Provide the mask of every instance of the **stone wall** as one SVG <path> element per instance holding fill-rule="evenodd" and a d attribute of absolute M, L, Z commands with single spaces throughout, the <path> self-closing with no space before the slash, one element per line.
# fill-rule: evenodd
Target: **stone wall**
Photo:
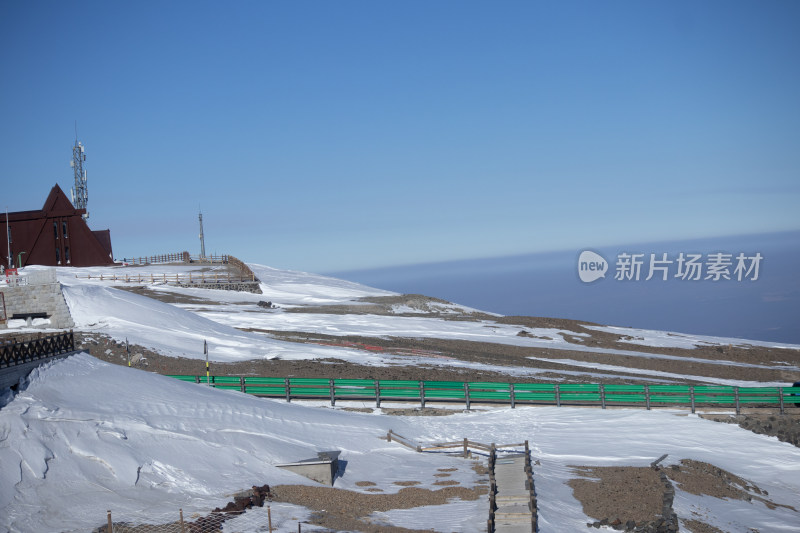
<path fill-rule="evenodd" d="M 74 324 L 62 292 L 61 283 L 56 283 L 25 285 L 14 287 L 4 287 L 0 289 L 4 296 L 7 316 L 10 320 L 14 314 L 27 313 L 46 313 L 50 321 L 49 328 L 58 329 L 72 328 Z"/>
<path fill-rule="evenodd" d="M 219 282 L 194 282 L 190 283 L 186 282 L 170 283 L 173 285 L 186 288 L 196 288 L 207 289 L 226 290 L 244 292 L 248 292 L 258 294 L 262 294 L 259 281 L 232 281 L 228 282 L 224 281 Z"/>

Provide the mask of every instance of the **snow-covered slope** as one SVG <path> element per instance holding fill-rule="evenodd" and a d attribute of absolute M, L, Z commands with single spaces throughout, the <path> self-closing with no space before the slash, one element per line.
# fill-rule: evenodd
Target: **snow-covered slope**
<path fill-rule="evenodd" d="M 205 512 L 227 501 L 233 492 L 262 484 L 311 484 L 310 480 L 274 467 L 278 463 L 314 457 L 316 451 L 338 449 L 347 463 L 344 475 L 336 481 L 336 487 L 364 491 L 358 482 L 369 481 L 387 493 L 398 491 L 397 481 L 419 481 L 422 488 L 436 488 L 438 468 L 458 468 L 452 478 L 464 486 L 474 485 L 477 477 L 466 460 L 438 454 L 420 454 L 379 438 L 390 428 L 418 442 L 454 441 L 467 437 L 477 442 L 532 442 L 542 532 L 571 532 L 583 530 L 587 519 L 565 482 L 574 475 L 569 465 L 646 465 L 665 452 L 673 462 L 686 458 L 707 461 L 756 483 L 776 503 L 796 505 L 800 491 L 800 449 L 778 440 L 678 412 L 663 411 L 544 408 L 499 409 L 480 413 L 460 413 L 445 417 L 394 417 L 329 410 L 249 397 L 241 393 L 221 391 L 99 361 L 85 354 L 46 365 L 32 374 L 24 390 L 0 410 L 0 531 L 86 531 L 103 522 L 107 508 L 126 520 L 145 520 L 183 508 L 185 512 Z M 770 509 L 755 500 L 749 503 L 694 496 L 678 490 L 676 509 L 680 517 L 700 510 L 726 531 L 745 531 L 748 526 L 763 531 L 798 531 L 800 514 L 785 508 Z M 474 502 L 458 502 L 403 516 L 403 526 L 441 531 L 483 531 L 489 502 L 484 498 Z M 382 517 L 391 520 L 391 511 Z"/>
<path fill-rule="evenodd" d="M 205 512 L 229 500 L 232 493 L 254 485 L 309 484 L 309 480 L 275 467 L 277 463 L 305 459 L 322 450 L 340 449 L 347 468 L 335 487 L 365 492 L 365 480 L 386 493 L 397 492 L 397 482 L 418 481 L 419 487 L 435 489 L 438 469 L 456 468 L 451 478 L 467 488 L 479 480 L 468 461 L 439 454 L 419 454 L 379 438 L 390 428 L 420 443 L 468 439 L 488 443 L 531 442 L 533 453 L 542 533 L 584 531 L 588 519 L 566 482 L 575 476 L 572 465 L 645 466 L 663 454 L 669 454 L 666 465 L 686 458 L 709 462 L 757 484 L 775 503 L 796 506 L 800 498 L 800 450 L 771 437 L 759 436 L 735 426 L 710 422 L 682 411 L 537 407 L 459 413 L 446 417 L 389 417 L 380 411 L 357 413 L 262 399 L 208 388 L 125 367 L 110 365 L 83 353 L 36 369 L 16 396 L 5 393 L 0 411 L 0 532 L 87 531 L 102 523 L 109 508 L 117 520 L 145 521 L 177 511 Z M 284 342 L 269 335 L 237 329 L 307 331 L 336 335 L 431 337 L 475 340 L 563 350 L 581 350 L 581 345 L 566 340 L 582 333 L 555 328 L 526 328 L 527 336 L 517 335 L 521 327 L 484 320 L 447 320 L 437 317 L 283 312 L 285 306 L 360 305 L 358 298 L 393 294 L 330 278 L 252 265 L 262 281 L 263 295 L 158 286 L 150 289 L 182 297 L 184 303 L 170 304 L 113 287 L 121 282 L 75 277 L 171 270 L 180 274 L 197 267 L 153 267 L 58 270 L 78 330 L 102 333 L 171 354 L 202 358 L 202 342 L 207 339 L 215 361 L 270 357 L 308 359 L 329 357 L 366 364 L 419 363 L 492 369 L 492 365 L 446 359 L 398 357 L 389 353 Z M 800 531 L 800 514 L 786 507 L 692 495 L 679 489 L 674 504 L 679 517 L 699 515 L 723 531 Z M 458 501 L 432 508 L 381 513 L 378 519 L 411 528 L 474 532 L 485 529 L 488 502 L 485 497 L 475 502 Z M 723 344 L 723 340 L 630 330 L 641 343 Z M 303 517 L 304 510 L 275 506 L 276 524 L 281 515 Z M 670 358 L 658 353 L 629 351 L 629 357 Z M 268 299 L 280 307 L 266 312 L 254 304 Z M 600 376 L 601 366 L 585 362 L 588 375 Z M 536 369 L 501 367 L 508 374 L 532 372 Z M 296 531 L 296 522 L 287 521 L 280 531 Z"/>
<path fill-rule="evenodd" d="M 562 352 L 586 352 L 649 359 L 671 357 L 663 354 L 636 351 L 634 344 L 664 348 L 691 348 L 695 346 L 776 346 L 768 343 L 621 328 L 591 326 L 587 329 L 627 336 L 616 349 L 581 343 L 587 333 L 552 327 L 527 327 L 471 317 L 472 310 L 452 305 L 446 311 L 460 309 L 466 319 L 415 309 L 414 316 L 396 316 L 410 310 L 401 305 L 393 306 L 391 312 L 384 314 L 354 314 L 325 312 L 330 305 L 365 306 L 364 297 L 392 297 L 394 293 L 320 275 L 274 269 L 260 265 L 250 265 L 261 281 L 262 294 L 174 287 L 166 284 L 147 284 L 148 290 L 179 301 L 169 304 L 118 289 L 136 284 L 113 281 L 113 277 L 186 274 L 200 270 L 198 265 L 174 266 L 66 268 L 57 271 L 77 329 L 106 334 L 120 341 L 127 340 L 167 355 L 203 358 L 203 342 L 207 340 L 211 359 L 219 361 L 278 358 L 286 360 L 335 358 L 344 361 L 377 366 L 408 364 L 460 367 L 502 372 L 511 375 L 536 375 L 544 370 L 528 367 L 513 367 L 404 354 L 401 358 L 389 351 L 376 352 L 282 341 L 262 332 L 277 331 L 340 336 L 426 338 L 465 340 L 548 350 L 549 355 L 537 360 L 587 368 L 580 374 L 602 379 L 608 371 L 625 371 L 633 378 L 680 379 L 680 375 L 667 372 L 639 373 L 618 365 L 576 361 L 567 354 L 561 360 L 553 355 Z M 746 386 L 767 383 L 719 378 L 713 375 L 702 378 L 709 383 Z M 277 308 L 267 312 L 256 305 L 260 301 L 271 301 Z M 287 308 L 313 308 L 316 312 L 294 313 Z M 800 373 L 796 365 L 787 363 L 783 370 Z M 718 360 L 715 364 L 747 364 Z M 799 351 L 800 346 L 777 346 Z M 771 386 L 787 384 L 770 381 Z M 698 357 L 697 362 L 710 363 Z"/>

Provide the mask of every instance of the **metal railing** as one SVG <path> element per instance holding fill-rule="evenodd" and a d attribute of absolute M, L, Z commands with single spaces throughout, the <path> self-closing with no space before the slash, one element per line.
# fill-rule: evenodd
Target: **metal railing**
<path fill-rule="evenodd" d="M 744 387 L 717 385 L 667 385 L 575 384 L 431 381 L 265 377 L 234 376 L 171 375 L 180 380 L 205 384 L 222 389 L 231 389 L 254 395 L 284 399 L 288 402 L 294 399 L 327 399 L 333 406 L 337 400 L 368 400 L 380 407 L 382 401 L 418 401 L 423 409 L 427 402 L 463 402 L 468 411 L 473 403 L 490 404 L 507 404 L 514 408 L 519 404 L 536 405 L 585 405 L 606 408 L 610 406 L 656 407 L 689 406 L 693 414 L 697 407 L 732 407 L 739 413 L 742 407 L 778 407 L 783 415 L 786 405 L 800 406 L 800 387 Z"/>
<path fill-rule="evenodd" d="M 39 270 L 30 272 L 24 275 L 16 274 L 7 274 L 4 279 L 6 286 L 15 287 L 23 286 L 42 285 L 53 284 L 57 282 L 57 278 L 55 269 L 48 269 L 46 270 Z"/>
<path fill-rule="evenodd" d="M 0 368 L 6 368 L 74 351 L 74 333 L 70 331 L 61 334 L 42 336 L 21 340 L 13 339 L 0 343 Z"/>

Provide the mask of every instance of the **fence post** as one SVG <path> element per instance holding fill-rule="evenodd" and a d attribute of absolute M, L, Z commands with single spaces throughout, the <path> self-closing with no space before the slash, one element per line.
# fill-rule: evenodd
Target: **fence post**
<path fill-rule="evenodd" d="M 112 519 L 110 510 L 108 510 L 107 513 L 107 533 L 113 533 Z"/>
<path fill-rule="evenodd" d="M 694 386 L 690 386 L 689 389 L 690 395 L 691 409 L 691 413 L 694 414 L 695 412 L 695 397 Z"/>
<path fill-rule="evenodd" d="M 650 410 L 651 409 L 650 398 L 650 394 L 649 385 L 644 385 L 645 398 L 646 406 L 646 410 Z"/>
<path fill-rule="evenodd" d="M 599 387 L 600 391 L 601 405 L 602 409 L 606 409 L 605 394 L 605 389 L 603 384 L 600 384 Z"/>
<path fill-rule="evenodd" d="M 469 383 L 465 381 L 464 385 L 465 393 L 465 399 L 466 409 L 470 411 L 470 396 Z"/>
<path fill-rule="evenodd" d="M 285 378 L 285 387 L 286 401 L 288 402 L 292 401 L 291 400 L 290 379 L 288 378 L 289 377 Z"/>
<path fill-rule="evenodd" d="M 330 398 L 331 406 L 335 406 L 335 394 L 334 381 L 331 377 L 331 379 L 329 379 L 329 386 Z"/>
<path fill-rule="evenodd" d="M 783 387 L 778 387 L 778 391 L 780 410 L 780 414 L 783 415 L 785 414 L 784 409 L 784 408 Z"/>
<path fill-rule="evenodd" d="M 739 415 L 740 413 L 740 406 L 739 387 L 735 385 L 734 390 L 735 400 L 736 414 Z"/>
<path fill-rule="evenodd" d="M 421 408 L 425 408 L 425 386 L 423 381 L 420 381 L 419 384 L 421 406 Z"/>
<path fill-rule="evenodd" d="M 376 398 L 376 408 L 380 408 L 381 397 L 380 392 L 380 381 L 376 379 L 375 378 L 374 383 Z"/>
<path fill-rule="evenodd" d="M 514 384 L 510 382 L 510 394 L 511 408 L 514 409 L 515 407 L 515 391 Z"/>
<path fill-rule="evenodd" d="M 272 533 L 273 529 L 272 527 L 271 516 L 271 509 L 269 505 L 268 506 L 268 525 L 269 533 Z"/>
<path fill-rule="evenodd" d="M 561 405 L 560 392 L 560 388 L 559 384 L 555 384 L 555 389 L 556 401 L 557 407 L 560 407 Z"/>
<path fill-rule="evenodd" d="M 244 393 L 246 393 L 246 384 L 245 377 L 241 375 L 240 380 L 241 392 Z"/>

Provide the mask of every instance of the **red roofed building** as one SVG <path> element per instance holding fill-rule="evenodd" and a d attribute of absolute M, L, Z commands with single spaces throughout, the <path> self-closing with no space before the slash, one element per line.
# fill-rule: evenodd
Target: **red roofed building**
<path fill-rule="evenodd" d="M 13 266 L 19 267 L 30 265 L 61 266 L 96 266 L 113 264 L 110 230 L 91 231 L 83 217 L 86 209 L 76 209 L 57 184 L 52 188 L 42 210 L 8 213 L 8 225 L 4 214 L 0 214 L 0 228 L 10 228 L 10 255 L 8 249 L 8 242 L 5 234 L 0 233 L 0 262 L 8 268 L 8 258 L 11 254 Z"/>

